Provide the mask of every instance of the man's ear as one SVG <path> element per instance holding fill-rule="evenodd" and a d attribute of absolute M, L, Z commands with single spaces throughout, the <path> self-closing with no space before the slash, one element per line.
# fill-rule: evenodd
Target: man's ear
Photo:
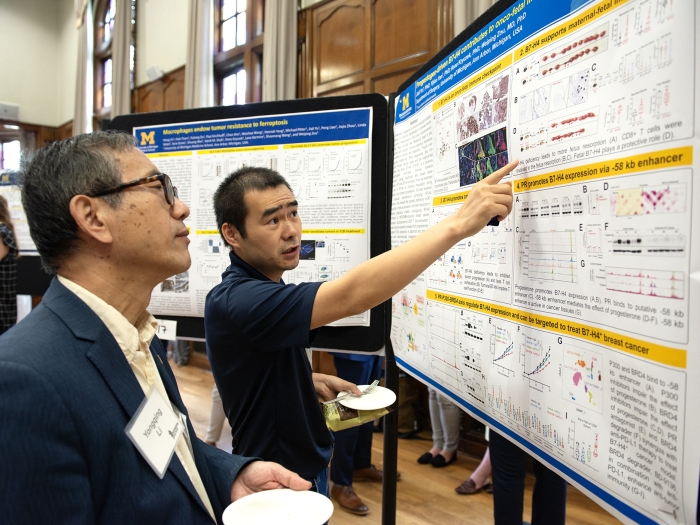
<path fill-rule="evenodd" d="M 69 207 L 70 212 L 78 227 L 79 234 L 89 239 L 91 238 L 105 244 L 111 244 L 113 241 L 113 235 L 106 220 L 107 209 L 110 208 L 106 202 L 83 195 L 76 195 L 71 199 Z"/>
<path fill-rule="evenodd" d="M 224 223 L 221 228 L 223 236 L 226 242 L 232 247 L 236 248 L 240 248 L 240 244 L 241 234 L 235 227 L 228 223 Z"/>

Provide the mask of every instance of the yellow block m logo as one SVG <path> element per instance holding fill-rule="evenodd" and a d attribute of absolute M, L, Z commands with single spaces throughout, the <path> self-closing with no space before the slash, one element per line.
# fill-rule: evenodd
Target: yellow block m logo
<path fill-rule="evenodd" d="M 141 132 L 141 139 L 140 144 L 141 146 L 150 145 L 155 145 L 155 131 L 151 131 L 147 133 L 145 132 Z"/>
<path fill-rule="evenodd" d="M 409 106 L 409 93 L 406 93 L 401 99 L 402 107 L 402 111 L 406 110 Z"/>

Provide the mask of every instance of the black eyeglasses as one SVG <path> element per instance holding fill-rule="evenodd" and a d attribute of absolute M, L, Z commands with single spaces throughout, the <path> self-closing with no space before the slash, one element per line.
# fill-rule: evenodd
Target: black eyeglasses
<path fill-rule="evenodd" d="M 165 200 L 170 207 L 173 207 L 175 202 L 175 198 L 178 198 L 178 192 L 177 188 L 173 186 L 170 177 L 166 174 L 161 173 L 156 175 L 151 176 L 125 183 L 119 185 L 111 188 L 92 193 L 88 197 L 98 197 L 120 192 L 128 188 L 146 184 L 158 181 L 161 183 L 164 191 Z"/>

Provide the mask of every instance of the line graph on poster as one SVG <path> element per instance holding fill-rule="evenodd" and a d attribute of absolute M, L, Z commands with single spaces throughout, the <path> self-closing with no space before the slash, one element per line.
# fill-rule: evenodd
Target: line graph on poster
<path fill-rule="evenodd" d="M 233 159 L 229 157 L 211 156 L 210 155 L 198 157 L 198 175 L 200 180 L 205 181 L 220 181 L 222 177 L 233 171 L 237 168 L 237 162 Z"/>
<path fill-rule="evenodd" d="M 515 355 L 514 348 L 515 344 L 512 335 L 512 329 L 495 325 L 493 332 L 489 336 L 489 347 L 493 369 L 500 375 L 507 377 L 515 377 L 515 369 L 516 365 L 514 357 Z"/>
<path fill-rule="evenodd" d="M 462 391 L 460 365 L 461 354 L 460 349 L 460 332 L 462 328 L 462 321 L 459 309 L 447 306 L 436 302 L 428 301 L 428 313 L 430 330 L 429 335 L 429 344 L 431 375 L 442 383 L 460 391 Z"/>
<path fill-rule="evenodd" d="M 556 369 L 552 366 L 552 350 L 550 345 L 546 345 L 539 339 L 533 336 L 527 334 L 523 334 L 523 340 L 519 345 L 519 359 L 522 369 L 522 376 L 524 380 L 528 381 L 529 387 L 540 392 L 552 392 L 552 371 Z"/>
<path fill-rule="evenodd" d="M 609 291 L 654 297 L 684 300 L 686 286 L 685 279 L 685 271 L 668 271 L 619 267 L 605 267 L 605 287 Z"/>
<path fill-rule="evenodd" d="M 549 281 L 557 281 L 574 283 L 578 282 L 578 268 L 576 256 L 576 233 L 572 230 L 559 231 L 539 232 L 534 231 L 521 235 L 519 239 L 519 252 L 521 273 L 532 280 Z"/>
<path fill-rule="evenodd" d="M 316 151 L 312 151 L 307 153 L 306 160 L 306 170 L 311 173 L 315 173 L 320 172 L 324 165 L 324 156 L 322 152 Z"/>
<path fill-rule="evenodd" d="M 327 157 L 326 162 L 327 170 L 329 174 L 333 174 L 341 171 L 341 163 L 343 158 L 342 153 L 338 152 L 330 152 Z"/>
<path fill-rule="evenodd" d="M 686 255 L 687 237 L 674 227 L 661 227 L 647 230 L 629 228 L 613 231 L 608 240 L 608 250 L 614 254 L 637 256 L 670 257 L 682 257 Z"/>
<path fill-rule="evenodd" d="M 347 154 L 345 158 L 345 166 L 346 170 L 353 172 L 360 170 L 362 166 L 363 158 L 362 151 L 358 150 L 350 150 Z"/>

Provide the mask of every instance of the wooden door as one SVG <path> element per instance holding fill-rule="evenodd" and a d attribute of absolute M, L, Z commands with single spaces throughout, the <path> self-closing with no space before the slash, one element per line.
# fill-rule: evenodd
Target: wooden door
<path fill-rule="evenodd" d="M 299 63 L 298 96 L 303 98 L 377 92 L 388 95 L 452 39 L 452 0 L 334 0 L 319 3 L 299 13 Z"/>

